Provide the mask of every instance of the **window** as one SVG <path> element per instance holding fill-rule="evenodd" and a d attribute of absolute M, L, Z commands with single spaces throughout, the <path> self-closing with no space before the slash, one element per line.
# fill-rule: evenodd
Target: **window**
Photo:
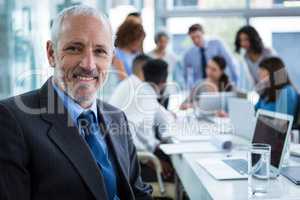
<path fill-rule="evenodd" d="M 300 1 L 298 0 L 251 0 L 250 3 L 250 7 L 253 8 L 272 8 L 289 7 L 299 7 L 300 5 Z"/>
<path fill-rule="evenodd" d="M 168 5 L 169 9 L 175 9 L 186 8 L 190 7 L 190 8 L 207 9 L 216 9 L 235 8 L 242 8 L 246 6 L 246 1 L 244 0 L 225 0 L 227 1 L 221 0 L 177 0 L 168 0 Z"/>
<path fill-rule="evenodd" d="M 300 17 L 269 17 L 265 18 L 259 17 L 261 18 L 251 18 L 250 23 L 257 29 L 263 40 L 266 46 L 274 49 L 278 55 L 282 58 L 289 73 L 290 77 L 293 81 L 299 82 L 299 77 L 295 77 L 294 75 L 298 75 L 297 71 L 299 70 L 299 61 L 300 49 L 299 45 L 300 41 L 300 26 L 299 28 L 300 21 Z"/>
<path fill-rule="evenodd" d="M 192 18 L 187 17 L 185 18 L 169 18 L 167 21 L 167 27 L 169 31 L 172 36 L 172 46 L 175 53 L 183 55 L 184 51 L 192 45 L 191 41 L 187 34 L 188 29 L 191 24 L 195 23 L 199 23 L 203 25 L 205 31 L 205 35 L 210 38 L 216 38 L 220 39 L 233 51 L 234 47 L 234 43 L 235 35 L 238 29 L 246 23 L 245 19 L 240 17 L 228 17 L 224 18 L 220 17 Z"/>

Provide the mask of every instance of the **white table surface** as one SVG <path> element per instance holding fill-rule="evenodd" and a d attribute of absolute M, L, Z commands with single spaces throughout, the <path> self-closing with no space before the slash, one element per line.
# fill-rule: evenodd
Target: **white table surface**
<path fill-rule="evenodd" d="M 215 179 L 205 170 L 197 163 L 197 160 L 203 158 L 225 158 L 229 153 L 186 153 L 188 154 L 176 155 L 171 156 L 174 167 L 187 193 L 191 200 L 203 200 L 207 199 L 226 200 L 241 200 L 248 199 L 248 189 L 247 180 L 230 180 L 220 181 Z M 300 200 L 300 186 L 296 185 L 284 177 L 280 176 L 276 179 L 271 179 L 270 183 L 269 194 L 262 199 L 273 199 L 296 200 Z M 237 155 L 241 156 L 246 151 L 233 151 L 229 154 L 233 157 Z M 298 164 L 294 161 L 291 161 L 292 164 Z"/>

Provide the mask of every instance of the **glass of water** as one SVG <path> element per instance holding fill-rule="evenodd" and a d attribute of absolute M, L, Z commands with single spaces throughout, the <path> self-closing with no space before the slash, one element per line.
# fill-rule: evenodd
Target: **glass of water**
<path fill-rule="evenodd" d="M 250 199 L 263 196 L 267 194 L 269 186 L 270 172 L 270 166 L 271 146 L 268 144 L 255 143 L 250 146 L 250 148 L 248 154 L 248 192 Z"/>

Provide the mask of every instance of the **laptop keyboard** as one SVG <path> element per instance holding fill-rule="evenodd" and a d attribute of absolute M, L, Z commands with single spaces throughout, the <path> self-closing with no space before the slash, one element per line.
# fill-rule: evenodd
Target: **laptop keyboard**
<path fill-rule="evenodd" d="M 236 171 L 242 175 L 244 175 L 248 173 L 248 162 L 246 160 L 242 159 L 231 159 L 233 160 L 225 159 L 227 160 L 223 160 L 223 162 L 230 166 L 232 168 Z"/>

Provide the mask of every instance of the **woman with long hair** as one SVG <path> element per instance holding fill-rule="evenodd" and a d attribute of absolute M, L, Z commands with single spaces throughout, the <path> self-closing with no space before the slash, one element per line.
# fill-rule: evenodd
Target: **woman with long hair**
<path fill-rule="evenodd" d="M 202 82 L 198 84 L 195 88 L 193 88 L 191 93 L 187 99 L 181 104 L 180 109 L 184 110 L 193 107 L 193 102 L 194 98 L 201 94 L 203 92 L 230 92 L 234 90 L 234 88 L 231 82 L 225 72 L 226 66 L 226 62 L 224 58 L 220 56 L 214 56 L 208 61 L 206 69 L 207 78 Z"/>
<path fill-rule="evenodd" d="M 256 109 L 263 109 L 282 113 L 289 114 L 295 116 L 298 103 L 298 95 L 296 91 L 292 85 L 289 78 L 283 62 L 280 58 L 276 57 L 271 57 L 263 60 L 259 65 L 259 75 L 260 81 L 258 85 L 257 91 L 260 95 L 259 101 L 256 105 Z"/>
<path fill-rule="evenodd" d="M 246 25 L 239 29 L 239 30 L 236 35 L 235 42 L 235 51 L 243 56 L 246 65 L 246 69 L 249 72 L 252 79 L 253 84 L 259 83 L 258 68 L 259 64 L 264 58 L 269 57 L 273 55 L 273 51 L 270 49 L 265 47 L 261 38 L 255 28 L 249 25 Z"/>

